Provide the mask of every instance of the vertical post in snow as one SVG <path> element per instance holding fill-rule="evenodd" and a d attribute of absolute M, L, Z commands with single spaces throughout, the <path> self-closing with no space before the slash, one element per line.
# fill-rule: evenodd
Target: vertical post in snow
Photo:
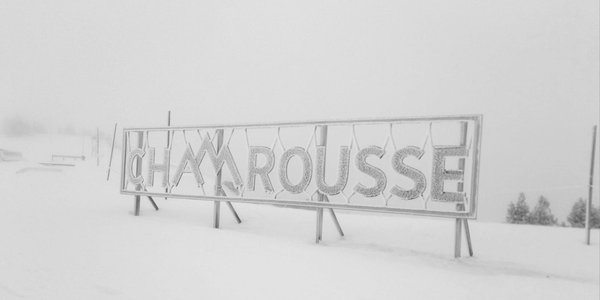
<path fill-rule="evenodd" d="M 214 201 L 213 225 L 214 228 L 219 228 L 220 214 L 220 201 Z M 215 195 L 221 195 L 222 183 L 221 184 L 222 176 L 222 168 L 217 171 L 215 186 Z M 216 129 L 217 145 L 217 154 L 221 149 L 223 144 L 223 140 L 224 130 L 222 129 Z"/>
<path fill-rule="evenodd" d="M 134 212 L 134 216 L 139 216 L 140 208 L 140 195 L 135 195 Z M 136 161 L 136 176 L 139 176 L 142 172 L 142 160 L 143 159 L 139 158 Z M 143 133 L 144 132 L 141 131 L 137 132 L 137 136 L 138 148 L 142 149 L 143 147 Z M 140 191 L 141 189 L 141 185 L 139 184 L 137 185 L 136 186 L 136 191 Z"/>
<path fill-rule="evenodd" d="M 170 127 L 171 125 L 171 112 L 169 109 L 168 113 L 167 122 L 167 127 Z M 170 146 L 170 132 L 168 132 L 167 135 L 167 146 Z"/>
<path fill-rule="evenodd" d="M 323 216 L 323 208 L 316 208 L 316 235 L 315 242 L 318 243 L 322 240 Z M 326 146 L 327 142 L 327 125 L 321 125 L 317 127 L 316 138 L 317 146 Z M 325 201 L 325 195 L 318 190 L 318 201 L 321 202 Z"/>
<path fill-rule="evenodd" d="M 167 131 L 167 148 L 170 148 L 171 143 L 170 139 L 171 133 L 170 131 Z M 167 122 L 167 127 L 170 127 L 171 125 L 171 112 L 169 109 L 168 113 Z M 165 193 L 169 193 L 169 187 L 165 188 Z M 165 201 L 167 198 L 168 197 L 164 197 Z"/>
<path fill-rule="evenodd" d="M 467 219 L 463 219 L 463 223 L 465 231 L 465 235 L 467 240 L 468 249 L 469 253 L 469 256 L 473 257 L 473 251 L 471 239 L 469 226 L 468 221 Z"/>
<path fill-rule="evenodd" d="M 117 123 L 115 123 L 114 128 L 110 154 L 108 167 L 107 174 L 107 179 L 105 180 L 109 181 L 110 174 L 112 161 L 114 149 L 116 135 L 117 127 Z"/>
<path fill-rule="evenodd" d="M 455 250 L 454 254 L 455 258 L 459 258 L 461 255 L 461 238 L 462 228 L 461 230 L 462 220 L 458 217 L 455 221 Z"/>
<path fill-rule="evenodd" d="M 472 244 L 471 243 L 470 232 L 468 224 L 468 220 L 463 218 L 457 218 L 455 221 L 455 253 L 454 255 L 456 259 L 461 256 L 462 229 L 462 225 L 464 225 L 467 242 L 470 256 L 473 256 Z M 460 146 L 466 146 L 467 135 L 468 131 L 468 122 L 461 122 L 460 137 Z M 460 158 L 458 162 L 458 169 L 464 173 L 465 169 L 465 158 Z M 459 182 L 457 186 L 457 192 L 464 192 L 464 182 Z M 457 211 L 464 211 L 465 207 L 464 202 L 457 205 Z"/>
<path fill-rule="evenodd" d="M 327 125 L 322 125 L 317 127 L 317 132 L 316 138 L 317 146 L 327 146 Z M 323 217 L 323 208 L 316 208 L 317 215 L 316 236 L 316 243 L 319 243 L 322 239 Z M 336 228 L 340 236 L 344 236 L 344 233 L 333 209 L 332 208 L 328 208 L 329 213 Z M 329 202 L 328 196 L 318 191 L 318 202 Z"/>
<path fill-rule="evenodd" d="M 593 128 L 592 146 L 591 157 L 590 171 L 589 182 L 589 186 L 588 197 L 586 205 L 586 220 L 585 224 L 586 234 L 586 244 L 590 246 L 591 221 L 592 198 L 593 194 L 593 178 L 594 172 L 595 150 L 596 144 L 597 128 L 597 124 Z"/>
<path fill-rule="evenodd" d="M 99 166 L 99 158 L 100 144 L 99 133 L 99 129 L 97 126 L 96 139 L 96 154 L 97 162 L 97 166 Z"/>

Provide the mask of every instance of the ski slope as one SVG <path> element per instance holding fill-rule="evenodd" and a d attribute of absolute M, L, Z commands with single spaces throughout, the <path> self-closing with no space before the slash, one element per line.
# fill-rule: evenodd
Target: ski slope
<path fill-rule="evenodd" d="M 225 206 L 222 210 L 221 230 L 212 228 L 212 202 L 171 199 L 157 199 L 160 210 L 155 212 L 149 203 L 143 198 L 141 216 L 133 216 L 133 198 L 118 193 L 118 164 L 116 159 L 110 182 L 106 182 L 106 164 L 96 167 L 94 158 L 72 167 L 42 167 L 34 161 L 0 163 L 1 200 L 0 205 L 0 299 L 365 299 L 599 299 L 599 231 L 595 229 L 591 247 L 583 244 L 584 233 L 582 229 L 478 222 L 470 222 L 475 253 L 474 257 L 453 258 L 453 220 L 378 214 L 366 214 L 338 211 L 338 217 L 347 236 L 339 237 L 329 217 L 325 214 L 323 243 L 314 244 L 315 212 L 308 210 L 283 208 L 264 205 L 234 204 L 243 222 L 237 225 Z"/>

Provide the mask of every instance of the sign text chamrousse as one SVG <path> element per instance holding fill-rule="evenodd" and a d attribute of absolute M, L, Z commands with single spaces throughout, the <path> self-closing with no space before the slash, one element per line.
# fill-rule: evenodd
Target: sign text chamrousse
<path fill-rule="evenodd" d="M 186 127 L 142 128 L 124 128 L 121 194 L 163 196 L 177 198 L 271 204 L 416 214 L 421 215 L 476 218 L 479 151 L 481 135 L 481 115 L 364 120 Z M 318 192 L 325 195 L 327 201 L 316 201 Z"/>

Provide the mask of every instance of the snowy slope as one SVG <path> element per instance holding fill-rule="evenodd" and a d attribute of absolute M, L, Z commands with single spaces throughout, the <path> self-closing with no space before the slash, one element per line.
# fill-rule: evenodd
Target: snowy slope
<path fill-rule="evenodd" d="M 114 172 L 110 184 L 105 181 L 106 166 L 97 168 L 92 160 L 74 167 L 32 169 L 16 174 L 24 167 L 32 167 L 30 162 L 0 164 L 1 199 L 0 204 L 0 236 L 4 237 L 0 249 L 0 299 L 191 299 L 246 299 L 250 298 L 289 299 L 599 299 L 599 231 L 593 231 L 593 246 L 583 245 L 584 230 L 569 228 L 526 226 L 478 222 L 470 223 L 476 257 L 453 259 L 453 220 L 410 217 L 398 215 L 361 214 L 338 211 L 338 216 L 347 236 L 340 238 L 326 213 L 323 243 L 314 245 L 315 215 L 312 211 L 265 206 L 235 204 L 244 223 L 236 224 L 225 206 L 222 210 L 222 229 L 211 228 L 212 204 L 208 202 L 172 199 L 157 199 L 161 210 L 157 212 L 144 199 L 141 217 L 132 216 L 133 200 L 118 193 L 118 174 Z"/>

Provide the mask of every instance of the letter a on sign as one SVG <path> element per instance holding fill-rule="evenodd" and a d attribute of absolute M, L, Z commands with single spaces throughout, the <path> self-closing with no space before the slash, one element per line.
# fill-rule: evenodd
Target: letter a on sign
<path fill-rule="evenodd" d="M 222 169 L 223 165 L 228 165 L 227 166 L 230 171 L 234 181 L 237 188 L 243 185 L 239 172 L 229 148 L 227 145 L 223 145 L 217 153 L 212 143 L 208 134 L 203 138 L 203 140 L 196 158 L 199 165 L 202 161 L 206 153 L 208 153 L 209 158 L 211 161 L 216 173 L 217 173 Z"/>

